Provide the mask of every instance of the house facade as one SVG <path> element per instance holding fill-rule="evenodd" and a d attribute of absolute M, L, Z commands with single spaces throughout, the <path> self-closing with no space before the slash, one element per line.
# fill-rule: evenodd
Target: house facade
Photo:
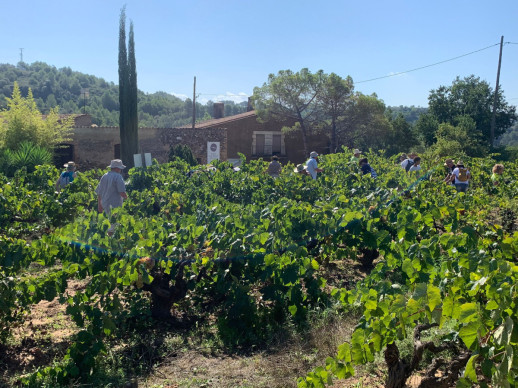
<path fill-rule="evenodd" d="M 227 157 L 230 162 L 238 162 L 240 153 L 244 154 L 247 160 L 262 158 L 266 160 L 270 159 L 272 155 L 276 155 L 283 161 L 290 161 L 294 163 L 300 163 L 307 159 L 309 155 L 305 155 L 301 135 L 298 131 L 283 133 L 282 127 L 291 127 L 295 125 L 296 120 L 281 122 L 273 120 L 266 122 L 259 122 L 255 109 L 247 112 L 227 117 L 221 117 L 195 124 L 195 129 L 217 128 L 226 130 L 227 138 Z M 314 150 L 320 153 L 328 152 L 329 146 L 327 136 L 308 136 L 308 152 Z M 214 108 L 215 115 L 224 110 Z M 187 129 L 192 127 L 185 126 L 181 129 Z"/>
<path fill-rule="evenodd" d="M 91 124 L 91 118 L 87 115 L 79 115 L 76 119 L 71 142 L 64 144 L 57 151 L 56 164 L 60 165 L 72 159 L 83 169 L 92 168 L 104 168 L 109 164 L 110 160 L 120 158 L 120 134 L 119 127 L 100 127 Z M 184 144 L 190 147 L 195 157 L 199 163 L 205 164 L 210 153 L 208 147 L 214 143 L 218 144 L 218 153 L 221 160 L 227 160 L 227 147 L 226 130 L 216 128 L 190 129 L 180 128 L 139 128 L 139 144 L 141 153 L 151 153 L 152 158 L 157 159 L 159 163 L 167 163 L 170 148 L 178 144 Z"/>
<path fill-rule="evenodd" d="M 299 131 L 283 133 L 282 128 L 295 126 L 296 120 L 281 122 L 273 120 L 266 122 L 260 122 L 255 110 L 223 118 L 223 103 L 216 103 L 214 107 L 216 118 L 207 121 L 195 123 L 194 129 L 191 125 L 174 128 L 139 128 L 139 143 L 141 153 L 149 153 L 160 163 L 167 162 L 170 148 L 178 144 L 188 145 L 199 163 L 205 164 L 215 157 L 235 163 L 239 163 L 239 153 L 244 154 L 248 161 L 261 158 L 268 161 L 274 154 L 283 162 L 303 163 L 310 156 L 305 154 L 301 135 Z M 92 123 L 90 115 L 76 115 L 72 141 L 64 145 L 58 151 L 56 163 L 61 164 L 73 159 L 81 168 L 106 167 L 111 159 L 120 158 L 120 138 L 119 127 L 99 127 Z M 327 136 L 309 135 L 307 141 L 309 150 L 324 153 L 329 152 L 329 142 Z"/>

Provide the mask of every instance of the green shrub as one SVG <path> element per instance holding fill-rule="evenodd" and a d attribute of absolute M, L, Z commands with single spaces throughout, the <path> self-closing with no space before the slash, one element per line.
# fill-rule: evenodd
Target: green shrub
<path fill-rule="evenodd" d="M 3 161 L 2 166 L 4 166 L 4 173 L 7 175 L 12 176 L 16 170 L 25 167 L 29 173 L 34 171 L 37 165 L 52 164 L 52 154 L 47 150 L 30 142 L 22 142 L 17 150 L 15 151 L 8 149 L 3 152 Z"/>

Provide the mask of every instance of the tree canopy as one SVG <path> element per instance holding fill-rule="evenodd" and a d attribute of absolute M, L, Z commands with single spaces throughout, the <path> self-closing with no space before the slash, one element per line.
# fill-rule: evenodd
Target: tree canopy
<path fill-rule="evenodd" d="M 18 83 L 21 93 L 26 96 L 30 87 L 38 110 L 44 114 L 50 113 L 50 109 L 58 106 L 61 113 L 77 114 L 85 111 L 92 116 L 92 122 L 99 126 L 119 126 L 119 96 L 118 85 L 95 76 L 75 71 L 68 67 L 58 68 L 42 62 L 36 62 L 29 64 L 20 62 L 17 66 L 6 64 L 0 64 L 0 109 L 7 109 L 7 97 L 12 97 L 14 82 Z M 182 126 L 192 122 L 192 99 L 183 100 L 171 94 L 161 91 L 153 93 L 145 93 L 138 90 L 138 113 L 140 126 L 164 128 Z M 225 116 L 246 112 L 247 102 L 237 103 L 225 99 Z M 201 119 L 207 114 L 213 116 L 213 101 L 209 101 L 204 104 L 196 102 L 196 118 Z M 89 89 L 89 97 L 85 99 L 81 89 Z"/>
<path fill-rule="evenodd" d="M 488 83 L 473 75 L 461 79 L 458 77 L 454 80 L 451 86 L 442 86 L 430 92 L 429 99 L 429 111 L 439 123 L 447 123 L 457 127 L 462 117 L 469 116 L 475 123 L 473 130 L 471 134 L 487 145 L 490 145 L 490 136 L 491 120 L 493 108 L 494 92 Z M 517 118 L 516 113 L 516 108 L 508 104 L 503 96 L 503 91 L 500 89 L 497 96 L 496 103 L 496 119 L 495 136 L 498 137 L 511 127 Z"/>
<path fill-rule="evenodd" d="M 51 108 L 47 116 L 42 116 L 41 112 L 39 111 L 30 88 L 28 89 L 27 97 L 23 97 L 17 83 L 15 81 L 12 97 L 7 99 L 7 109 L 1 112 L 0 129 L 0 148 L 4 148 L 12 150 L 17 150 L 22 143 L 28 142 L 41 147 L 53 153 L 56 146 L 68 140 L 73 123 L 73 118 L 60 116 L 58 108 Z"/>
<path fill-rule="evenodd" d="M 305 154 L 308 154 L 308 145 L 307 138 L 309 134 L 322 119 L 322 109 L 318 102 L 318 97 L 323 87 L 324 78 L 324 74 L 321 69 L 317 73 L 313 74 L 306 67 L 295 73 L 290 70 L 280 70 L 277 75 L 271 74 L 268 77 L 268 82 L 261 87 L 254 88 L 253 101 L 259 118 L 264 121 L 271 119 L 275 119 L 279 121 L 289 121 L 296 120 L 297 124 L 290 129 L 300 130 Z"/>

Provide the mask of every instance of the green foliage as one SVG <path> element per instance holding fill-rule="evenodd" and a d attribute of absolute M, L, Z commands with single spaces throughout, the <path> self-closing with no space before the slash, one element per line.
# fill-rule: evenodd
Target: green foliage
<path fill-rule="evenodd" d="M 227 346 L 249 346 L 264 340 L 270 331 L 289 323 L 299 325 L 307 323 L 308 311 L 322 305 L 340 304 L 342 310 L 359 312 L 361 316 L 349 342 L 340 346 L 334 357 L 299 381 L 299 386 L 321 386 L 353 374 L 355 365 L 372 363 L 388 344 L 410 337 L 417 324 L 439 325 L 438 342 L 450 341 L 471 355 L 460 382 L 473 381 L 473 370 L 480 371 L 497 387 L 507 381 L 513 387 L 518 373 L 513 363 L 518 345 L 515 332 L 518 325 L 516 300 L 518 233 L 504 229 L 492 216 L 495 207 L 514 209 L 513 201 L 518 195 L 518 164 L 505 164 L 509 183 L 495 188 L 489 179 L 494 159 L 466 159 L 474 178 L 468 193 L 456 194 L 453 188 L 442 183 L 441 166 L 423 165 L 433 173 L 416 182 L 391 160 L 372 153 L 366 156 L 379 175 L 376 180 L 359 174 L 356 166 L 349 164 L 350 153 L 323 155 L 321 161 L 324 171 L 315 182 L 286 168 L 276 180 L 264 175 L 265 161 L 250 161 L 237 173 L 224 162 L 216 163 L 217 171 L 202 169 L 188 177 L 189 164 L 179 161 L 138 170 L 145 183 L 130 193 L 123 207 L 113 211 L 118 224 L 114 237 L 105 236 L 110 222 L 95 210 L 94 188 L 101 172 L 84 173 L 57 195 L 52 186 L 58 173 L 54 167 L 38 167 L 32 175 L 23 171 L 11 179 L 0 175 L 0 207 L 0 320 L 3 340 L 8 337 L 11 323 L 20 319 L 19 312 L 40 301 L 58 296 L 79 330 L 62 362 L 36 371 L 24 381 L 35 385 L 51 377 L 66 383 L 77 378 L 86 383 L 111 338 L 124 338 L 130 317 L 148 316 L 153 303 L 143 303 L 156 278 L 167 284 L 169 292 L 186 291 L 172 306 L 179 314 L 193 314 L 199 322 L 215 321 L 218 339 Z M 368 252 L 377 254 L 371 273 L 352 288 L 326 284 L 322 269 L 342 258 L 364 260 Z M 64 293 L 70 279 L 82 279 L 86 285 L 72 296 Z M 32 262 L 47 268 L 37 278 L 22 275 Z M 130 170 L 130 181 L 137 171 Z M 399 196 L 397 186 L 405 188 Z"/>
<path fill-rule="evenodd" d="M 321 122 L 322 108 L 318 103 L 318 98 L 323 87 L 324 79 L 324 72 L 320 70 L 313 74 L 306 67 L 295 73 L 290 70 L 280 70 L 277 75 L 269 74 L 268 78 L 268 82 L 261 87 L 254 88 L 254 92 L 253 99 L 255 108 L 259 117 L 263 121 L 267 121 L 271 119 L 283 122 L 297 122 L 297 128 L 300 132 L 303 143 L 304 150 L 304 154 L 309 154 L 308 148 L 307 138 L 310 133 L 315 130 L 315 126 Z"/>
<path fill-rule="evenodd" d="M 198 163 L 193 154 L 189 146 L 181 144 L 179 144 L 170 148 L 169 155 L 169 161 L 173 161 L 177 158 L 184 161 L 191 166 L 197 165 Z"/>
<path fill-rule="evenodd" d="M 81 91 L 82 87 L 89 89 L 89 97 L 86 101 L 86 112 L 92 116 L 93 123 L 99 126 L 119 126 L 119 96 L 118 85 L 97 77 L 72 70 L 68 67 L 58 69 L 42 62 L 35 62 L 21 66 L 15 66 L 7 64 L 0 64 L 0 109 L 8 108 L 5 98 L 12 95 L 14 82 L 17 82 L 23 95 L 27 95 L 30 86 L 38 109 L 45 114 L 49 113 L 50 107 L 59 106 L 61 113 L 70 114 L 77 114 L 83 111 L 84 100 Z M 192 122 L 192 100 L 188 99 L 183 101 L 179 98 L 164 92 L 159 92 L 148 94 L 138 90 L 138 108 L 139 122 L 141 126 L 162 128 L 183 126 Z M 213 101 L 209 101 L 205 104 L 196 103 L 196 116 L 199 120 L 203 117 L 212 118 L 213 108 Z M 242 113 L 246 111 L 247 102 L 237 104 L 232 101 L 225 101 L 226 115 Z"/>
<path fill-rule="evenodd" d="M 490 132 L 493 102 L 495 93 L 486 81 L 482 81 L 477 77 L 472 75 L 461 80 L 458 76 L 454 81 L 451 86 L 443 86 L 431 91 L 429 98 L 429 113 L 435 117 L 439 123 L 448 123 L 452 125 L 458 125 L 459 117 L 464 116 L 470 117 L 474 123 L 474 127 L 470 135 L 479 140 L 479 139 L 486 145 L 490 145 Z M 499 90 L 497 97 L 495 136 L 496 139 L 505 132 L 517 119 L 515 106 L 508 105 L 503 96 L 503 91 Z"/>
<path fill-rule="evenodd" d="M 51 109 L 49 114 L 45 117 L 42 116 L 36 105 L 31 89 L 29 89 L 27 97 L 22 97 L 18 84 L 15 81 L 12 97 L 7 99 L 8 105 L 8 109 L 1 112 L 0 129 L 0 148 L 6 148 L 10 150 L 16 150 L 25 142 L 30 142 L 37 146 L 47 149 L 49 152 L 53 152 L 55 146 L 69 139 L 73 118 L 64 118 L 59 116 L 58 112 L 58 108 Z"/>
<path fill-rule="evenodd" d="M 428 108 L 424 107 L 416 107 L 412 105 L 411 107 L 405 106 L 389 106 L 388 109 L 393 118 L 394 118 L 401 114 L 409 124 L 414 125 L 416 124 L 420 117 L 428 112 Z"/>
<path fill-rule="evenodd" d="M 3 154 L 3 159 L 2 168 L 5 175 L 12 176 L 16 170 L 24 168 L 30 173 L 33 172 L 38 165 L 51 164 L 52 162 L 52 154 L 46 149 L 29 142 L 25 141 L 20 144 L 18 149 L 14 151 L 9 149 L 6 149 Z"/>

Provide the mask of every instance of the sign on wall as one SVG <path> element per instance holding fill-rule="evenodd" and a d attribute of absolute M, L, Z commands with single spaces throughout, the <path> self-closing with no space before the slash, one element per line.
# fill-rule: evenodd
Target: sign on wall
<path fill-rule="evenodd" d="M 209 142 L 211 141 L 207 142 L 207 164 L 216 159 L 220 160 L 220 142 Z"/>

